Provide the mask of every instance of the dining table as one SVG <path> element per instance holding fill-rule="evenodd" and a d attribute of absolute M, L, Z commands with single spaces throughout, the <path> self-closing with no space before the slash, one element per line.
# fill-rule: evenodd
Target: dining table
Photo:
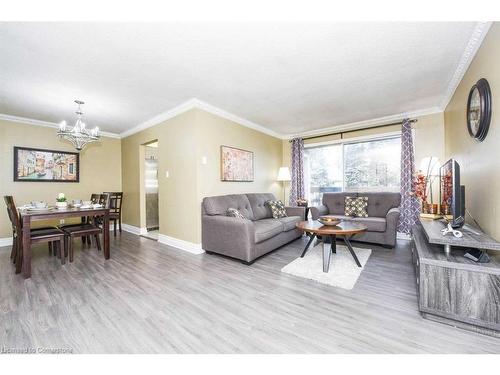
<path fill-rule="evenodd" d="M 44 210 L 39 210 L 19 209 L 19 213 L 22 221 L 22 247 L 23 251 L 22 264 L 22 271 L 23 277 L 27 279 L 31 277 L 31 260 L 32 256 L 31 243 L 31 238 L 30 234 L 32 222 L 36 221 L 57 220 L 78 217 L 102 217 L 103 239 L 103 253 L 106 260 L 110 258 L 110 249 L 109 208 L 77 208 L 73 207 L 64 209 L 48 208 Z"/>

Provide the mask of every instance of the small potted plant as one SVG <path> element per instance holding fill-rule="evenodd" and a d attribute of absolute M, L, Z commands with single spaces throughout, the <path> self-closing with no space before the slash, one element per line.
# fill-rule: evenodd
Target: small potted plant
<path fill-rule="evenodd" d="M 56 207 L 60 209 L 68 208 L 67 207 L 68 205 L 67 200 L 64 193 L 59 193 L 57 198 L 56 199 Z"/>

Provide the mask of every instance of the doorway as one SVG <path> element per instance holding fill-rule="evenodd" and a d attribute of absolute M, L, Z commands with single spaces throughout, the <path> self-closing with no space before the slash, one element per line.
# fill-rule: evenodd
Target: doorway
<path fill-rule="evenodd" d="M 144 179 L 146 226 L 147 232 L 144 236 L 158 241 L 159 225 L 159 211 L 158 188 L 158 141 L 154 141 L 144 145 Z"/>

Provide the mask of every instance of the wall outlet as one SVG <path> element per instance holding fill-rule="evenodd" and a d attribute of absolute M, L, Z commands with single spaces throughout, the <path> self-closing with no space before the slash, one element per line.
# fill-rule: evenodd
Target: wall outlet
<path fill-rule="evenodd" d="M 61 225 L 65 223 L 65 219 L 60 219 L 59 221 Z"/>

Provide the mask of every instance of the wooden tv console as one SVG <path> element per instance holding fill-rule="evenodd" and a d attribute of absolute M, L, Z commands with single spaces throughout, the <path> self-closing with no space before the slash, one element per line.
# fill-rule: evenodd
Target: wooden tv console
<path fill-rule="evenodd" d="M 420 223 L 412 228 L 412 258 L 415 269 L 419 310 L 424 318 L 444 323 L 500 338 L 500 243 L 476 229 L 463 229 L 463 238 L 456 238 L 451 234 L 443 236 L 440 231 L 447 225 L 442 221 L 420 219 Z M 479 248 L 485 250 L 497 250 L 487 252 L 492 260 L 488 263 L 476 263 L 464 257 L 467 250 L 472 248 Z"/>

